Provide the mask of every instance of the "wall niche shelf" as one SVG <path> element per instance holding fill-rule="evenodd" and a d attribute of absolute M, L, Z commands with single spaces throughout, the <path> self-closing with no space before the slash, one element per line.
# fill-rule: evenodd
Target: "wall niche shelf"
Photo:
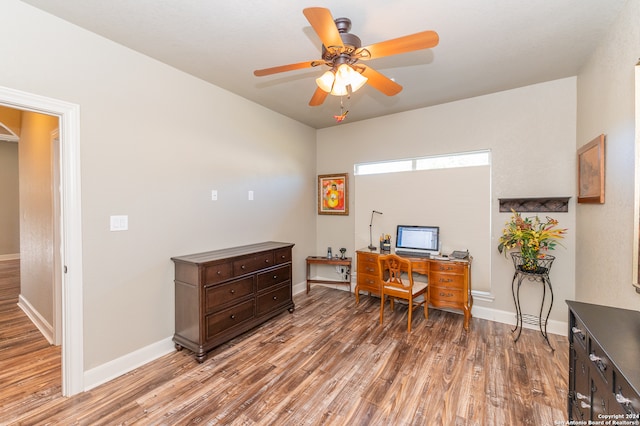
<path fill-rule="evenodd" d="M 513 210 L 517 212 L 568 212 L 568 203 L 571 197 L 538 197 L 534 198 L 499 198 L 499 212 L 509 212 Z"/>

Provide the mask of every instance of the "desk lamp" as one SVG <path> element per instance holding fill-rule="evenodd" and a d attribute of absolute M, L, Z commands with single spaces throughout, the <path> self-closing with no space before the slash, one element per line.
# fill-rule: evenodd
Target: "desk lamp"
<path fill-rule="evenodd" d="M 371 218 L 369 228 L 370 226 L 370 243 L 368 247 L 371 251 L 375 251 L 376 250 L 376 246 L 373 245 L 372 240 L 372 225 L 374 214 L 378 214 L 382 215 L 384 213 L 374 210 L 372 210 Z"/>

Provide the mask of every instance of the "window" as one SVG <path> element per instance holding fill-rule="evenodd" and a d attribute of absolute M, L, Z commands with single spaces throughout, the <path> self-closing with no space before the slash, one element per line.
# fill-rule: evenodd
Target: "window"
<path fill-rule="evenodd" d="M 384 161 L 364 163 L 359 163 L 354 166 L 354 175 L 360 175 L 378 174 L 420 170 L 428 170 L 465 167 L 481 166 L 490 164 L 490 150 L 478 151 L 431 156 L 400 160 Z"/>

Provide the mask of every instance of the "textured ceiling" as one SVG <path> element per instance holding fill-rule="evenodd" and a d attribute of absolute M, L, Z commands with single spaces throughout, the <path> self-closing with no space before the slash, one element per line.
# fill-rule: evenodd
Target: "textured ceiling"
<path fill-rule="evenodd" d="M 326 69 L 316 68 L 293 71 L 265 77 L 254 77 L 253 70 L 317 59 L 321 57 L 321 42 L 302 13 L 302 8 L 316 6 L 329 8 L 334 18 L 347 17 L 353 22 L 351 32 L 361 38 L 363 46 L 426 30 L 435 30 L 440 36 L 440 44 L 434 48 L 368 61 L 368 65 L 405 87 L 397 96 L 387 97 L 368 85 L 342 102 L 349 113 L 346 123 L 433 105 L 576 75 L 613 23 L 626 0 L 386 0 L 318 1 L 309 4 L 291 0 L 210 1 L 206 0 L 22 0 L 36 7 L 315 128 L 337 125 L 332 115 L 340 113 L 340 97 L 329 96 L 321 107 L 309 107 L 308 103 L 316 87 L 314 80 Z"/>

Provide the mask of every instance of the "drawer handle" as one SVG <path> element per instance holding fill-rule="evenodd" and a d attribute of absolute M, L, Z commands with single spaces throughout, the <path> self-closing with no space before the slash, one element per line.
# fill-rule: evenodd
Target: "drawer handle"
<path fill-rule="evenodd" d="M 269 263 L 269 259 L 265 259 L 265 263 Z"/>
<path fill-rule="evenodd" d="M 245 265 L 241 265 L 241 269 L 244 269 L 242 270 L 246 269 L 246 266 Z"/>
<path fill-rule="evenodd" d="M 277 274 L 276 276 L 275 274 L 273 277 L 274 280 L 278 278 Z"/>
<path fill-rule="evenodd" d="M 576 392 L 576 398 L 579 400 L 583 400 L 587 401 L 589 398 L 588 396 L 584 395 L 579 392 Z"/>
<path fill-rule="evenodd" d="M 453 281 L 453 279 L 449 279 L 441 278 L 440 277 L 439 282 L 444 283 L 454 282 Z"/>
<path fill-rule="evenodd" d="M 233 313 L 231 316 L 230 314 L 230 319 L 234 320 L 235 319 L 235 315 Z"/>
<path fill-rule="evenodd" d="M 277 300 L 277 296 L 273 296 L 273 300 Z"/>
<path fill-rule="evenodd" d="M 589 354 L 589 359 L 596 364 L 596 365 L 601 371 L 605 371 L 606 369 L 606 365 L 602 362 L 602 358 L 599 357 L 592 353 Z"/>
<path fill-rule="evenodd" d="M 615 396 L 617 402 L 621 404 L 631 404 L 631 400 L 625 397 L 619 392 L 618 391 Z"/>
<path fill-rule="evenodd" d="M 581 404 L 581 408 L 586 409 L 586 408 L 590 408 L 591 406 L 583 401 L 581 401 L 580 404 Z"/>
<path fill-rule="evenodd" d="M 281 259 L 285 259 L 287 257 L 285 255 L 281 255 Z"/>
<path fill-rule="evenodd" d="M 231 294 L 235 294 L 235 289 L 231 289 L 230 292 Z"/>
<path fill-rule="evenodd" d="M 453 294 L 451 293 L 445 293 L 441 292 L 438 294 L 442 297 L 453 297 Z"/>
<path fill-rule="evenodd" d="M 222 275 L 222 271 L 218 270 L 217 273 L 217 275 Z"/>
<path fill-rule="evenodd" d="M 583 335 L 583 331 L 580 329 L 574 326 L 573 328 L 572 326 L 572 331 L 574 334 L 578 334 Z"/>

